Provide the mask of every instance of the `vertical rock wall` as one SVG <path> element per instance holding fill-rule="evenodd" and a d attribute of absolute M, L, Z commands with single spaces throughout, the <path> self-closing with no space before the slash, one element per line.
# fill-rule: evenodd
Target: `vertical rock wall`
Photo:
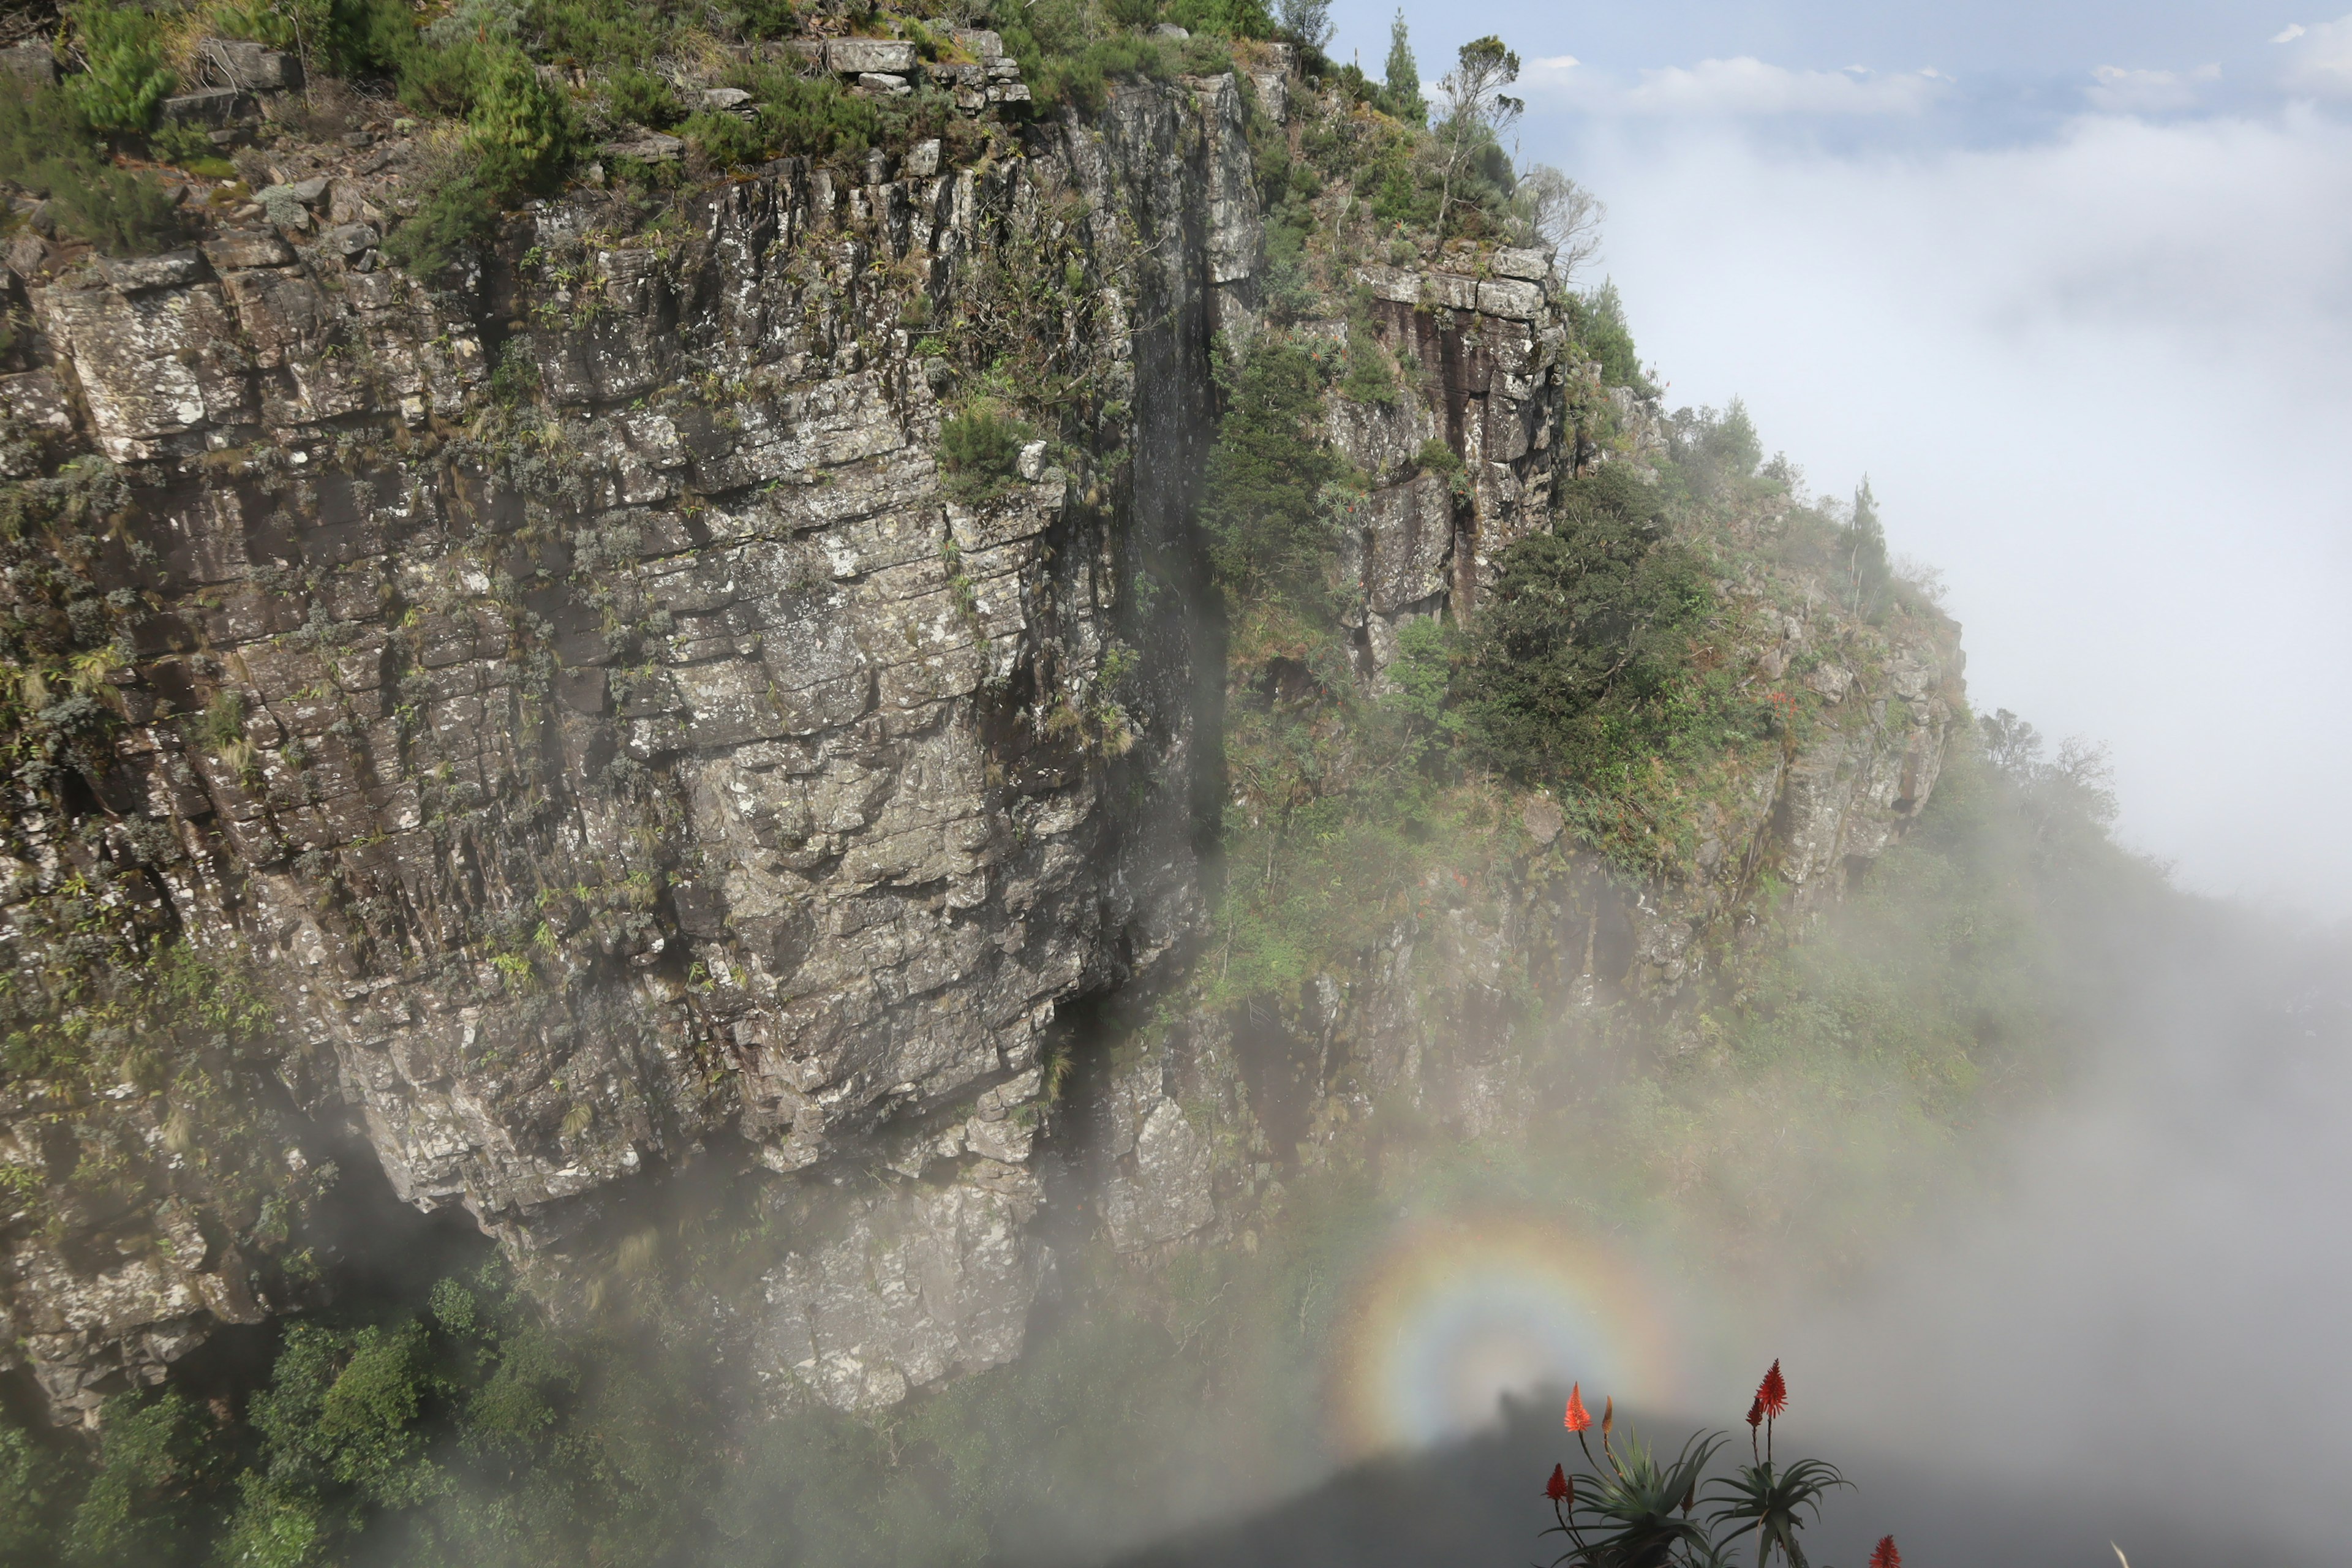
<path fill-rule="evenodd" d="M 97 917 L 152 939 L 172 931 L 249 979 L 274 1015 L 286 1118 L 351 1119 L 405 1202 L 466 1207 L 562 1291 L 562 1253 L 635 1180 L 730 1136 L 776 1173 L 870 1173 L 824 1231 L 797 1240 L 766 1282 L 768 1371 L 852 1405 L 1012 1353 L 1047 1257 L 1028 1232 L 1040 1051 L 1059 1006 L 1154 964 L 1196 920 L 1195 551 L 1189 506 L 1208 434 L 1207 342 L 1221 291 L 1244 286 L 1256 252 L 1236 98 L 1228 79 L 1196 89 L 1122 88 L 1098 126 L 1042 127 L 1024 153 L 973 169 L 861 184 L 790 161 L 695 194 L 681 223 L 652 226 L 595 191 L 539 205 L 508 226 L 497 263 L 446 295 L 377 263 L 372 233 L 314 245 L 232 227 L 185 253 L 126 266 L 47 256 L 26 292 L 47 363 L 0 385 L 19 473 L 102 458 L 120 485 L 118 538 L 89 587 L 131 595 L 136 659 L 109 677 L 110 762 L 62 813 L 26 794 L 11 819 L 0 943 L 22 973 L 58 961 L 68 882 L 98 880 Z M 8 1159 L 24 1175 L 0 1289 L 8 1340 L 68 1415 L 160 1368 L 208 1330 L 290 1304 L 235 1214 L 173 1154 L 172 1091 L 127 1087 L 113 1110 L 59 1088 L 11 1087 Z M 1006 300 L 1040 284 L 1058 291 L 1051 363 L 1090 384 L 1101 416 L 1066 443 L 1025 448 L 1016 474 L 966 485 L 943 473 L 940 427 L 975 367 L 928 332 L 986 287 Z M 66 1196 L 88 1163 L 45 1143 L 37 1127 L 104 1119 L 136 1198 L 85 1233 Z"/>

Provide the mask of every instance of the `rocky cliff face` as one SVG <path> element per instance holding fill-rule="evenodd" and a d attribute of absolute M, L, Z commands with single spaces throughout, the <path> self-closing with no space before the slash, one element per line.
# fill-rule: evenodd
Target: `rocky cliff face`
<path fill-rule="evenodd" d="M 357 174 L 314 194 L 331 225 L 220 226 L 191 251 L 127 264 L 12 252 L 39 363 L 0 381 L 8 470 L 37 497 L 62 574 L 15 558 L 12 606 L 118 630 L 130 657 L 84 658 L 21 704 L 55 734 L 50 771 L 16 773 L 0 921 L 27 1037 L 65 1029 L 46 1069 L 12 1073 L 0 1109 L 8 1213 L 1 1336 L 66 1419 L 163 1369 L 220 1322 L 253 1321 L 310 1299 L 292 1215 L 324 1188 L 322 1129 L 346 1125 L 409 1205 L 467 1209 L 562 1301 L 580 1286 L 572 1258 L 629 1194 L 721 1142 L 766 1170 L 785 1239 L 741 1316 L 761 1375 L 851 1408 L 1013 1355 L 1045 1270 L 1034 1158 L 1057 1011 L 1160 966 L 1201 923 L 1196 826 L 1219 790 L 1215 657 L 1194 620 L 1205 591 L 1190 512 L 1211 427 L 1212 338 L 1255 331 L 1260 226 L 1241 89 L 1223 79 L 1118 89 L 1102 116 L 1040 127 L 972 168 L 869 165 L 862 181 L 790 161 L 697 192 L 670 225 L 587 188 L 512 218 L 492 265 L 438 292 L 378 262 L 374 223 L 398 198 Z M 1449 892 L 1257 1031 L 1229 1016 L 1192 1018 L 1097 1086 L 1084 1121 L 1103 1225 L 1137 1252 L 1239 1224 L 1287 1162 L 1391 1090 L 1430 1095 L 1473 1131 L 1508 1094 L 1509 1032 L 1471 1027 L 1507 972 L 1669 992 L 1765 858 L 1791 884 L 1825 888 L 1927 798 L 1958 688 L 1949 647 L 1902 647 L 1872 679 L 1822 661 L 1853 721 L 1743 786 L 1691 886 L 1630 898 L 1567 850 L 1555 805 L 1511 802 L 1486 901 Z M 1364 679 L 1378 681 L 1411 617 L 1472 612 L 1496 551 L 1544 521 L 1554 485 L 1591 452 L 1569 411 L 1580 378 L 1538 258 L 1509 251 L 1362 273 L 1387 336 L 1422 372 L 1386 408 L 1332 402 L 1332 441 L 1376 482 L 1346 542 Z M 1085 412 L 1002 478 L 949 473 L 941 425 L 993 356 L 1066 388 Z M 166 1037 L 137 1012 L 73 1022 L 96 974 L 176 932 L 194 957 L 145 992 L 206 1023 Z M 1766 662 L 1850 637 L 1837 614 L 1750 584 L 1744 657 Z M 1406 469 L 1432 437 L 1462 458 L 1461 479 Z M 1274 71 L 1250 95 L 1275 119 L 1298 84 Z"/>
<path fill-rule="evenodd" d="M 1252 238 L 1205 220 L 1239 132 L 1231 81 L 1124 93 L 1097 127 L 1053 131 L 994 166 L 856 185 L 790 162 L 699 195 L 681 228 L 635 235 L 596 193 L 540 205 L 509 227 L 500 268 L 442 295 L 340 243 L 294 246 L 270 229 L 222 231 L 193 253 L 37 275 L 28 299 L 51 363 L 8 382 L 16 435 L 44 468 L 80 449 L 111 463 L 121 522 L 89 587 L 135 595 L 136 660 L 108 677 L 121 719 L 85 810 L 16 815 L 7 941 L 26 968 L 50 961 L 63 883 L 102 878 L 96 917 L 172 929 L 247 974 L 295 1047 L 287 1077 L 303 1110 L 352 1115 L 406 1202 L 464 1205 L 521 1253 L 556 1245 L 588 1198 L 730 1131 L 776 1173 L 875 1159 L 930 1183 L 878 1199 L 908 1270 L 1015 1305 L 966 1315 L 934 1292 L 913 1309 L 908 1343 L 861 1371 L 835 1342 L 910 1316 L 890 1281 L 859 1263 L 875 1215 L 771 1279 L 780 1362 L 853 1402 L 1013 1352 L 1042 1254 L 1024 1235 L 1040 1046 L 1061 1004 L 1154 963 L 1194 919 L 1192 650 L 1184 608 L 1189 489 L 1205 438 L 1208 325 Z M 274 1305 L 236 1247 L 207 1247 L 166 1200 L 129 1204 L 93 1259 L 26 1222 L 14 1233 L 7 1327 L 59 1405 L 83 1407 L 110 1368 L 158 1365 L 212 1319 L 251 1319 Z M 1059 300 L 1057 353 L 1109 410 L 1082 447 L 1024 451 L 1019 479 L 984 493 L 943 488 L 939 425 L 961 367 L 918 353 L 916 323 L 1044 268 Z M 176 1188 L 162 1109 L 118 1139 L 160 1194 Z M 74 1180 L 22 1136 L 37 1117 L 84 1107 L 19 1100 L 17 1168 Z M 1155 608 L 1130 602 L 1143 571 L 1172 581 Z"/>

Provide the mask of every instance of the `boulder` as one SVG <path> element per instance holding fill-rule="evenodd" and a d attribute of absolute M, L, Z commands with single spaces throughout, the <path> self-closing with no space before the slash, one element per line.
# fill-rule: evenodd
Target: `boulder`
<path fill-rule="evenodd" d="M 1539 283 L 1549 278 L 1551 268 L 1549 258 L 1543 252 L 1534 248 L 1499 247 L 1492 257 L 1491 268 L 1496 277 Z"/>
<path fill-rule="evenodd" d="M 58 79 L 58 71 L 50 43 L 45 38 L 35 38 L 0 51 L 0 71 L 30 87 L 52 85 Z"/>
<path fill-rule="evenodd" d="M 205 271 L 204 260 L 194 249 L 175 251 L 154 257 L 117 258 L 100 258 L 98 264 L 109 285 L 120 293 L 128 294 L 151 289 L 182 286 L 196 280 Z"/>
<path fill-rule="evenodd" d="M 289 91 L 301 89 L 305 80 L 299 58 L 252 41 L 216 39 L 207 39 L 200 46 L 199 58 L 210 72 L 236 89 L 250 91 Z"/>
<path fill-rule="evenodd" d="M 918 58 L 916 46 L 910 42 L 885 39 L 846 38 L 830 40 L 825 47 L 825 58 L 830 68 L 838 75 L 861 77 L 871 73 L 902 76 L 914 70 Z"/>
<path fill-rule="evenodd" d="M 1483 314 L 1508 319 L 1531 321 L 1542 319 L 1547 310 L 1542 289 L 1536 284 L 1523 281 L 1485 281 L 1477 286 L 1476 309 Z"/>
<path fill-rule="evenodd" d="M 674 160 L 681 156 L 685 146 L 683 139 L 658 132 L 649 132 L 635 139 L 605 142 L 600 148 L 600 153 L 608 157 L 625 157 L 650 163 Z"/>
<path fill-rule="evenodd" d="M 247 95 L 233 87 L 203 89 L 165 99 L 159 111 L 165 121 L 216 129 L 228 127 L 239 117 Z"/>
<path fill-rule="evenodd" d="M 245 268 L 278 267 L 289 264 L 295 258 L 292 249 L 277 233 L 268 230 L 228 230 L 204 243 L 201 249 L 215 270 L 223 272 Z"/>

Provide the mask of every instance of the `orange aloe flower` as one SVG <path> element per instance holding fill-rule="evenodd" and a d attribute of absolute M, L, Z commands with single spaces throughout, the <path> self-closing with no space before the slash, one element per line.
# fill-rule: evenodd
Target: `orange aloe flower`
<path fill-rule="evenodd" d="M 1563 1465 L 1557 1464 L 1546 1486 L 1546 1497 L 1556 1503 L 1572 1500 L 1572 1485 L 1565 1474 Z"/>
<path fill-rule="evenodd" d="M 1893 1537 L 1889 1535 L 1882 1538 L 1869 1560 L 1869 1568 L 1901 1568 L 1901 1558 Z"/>
<path fill-rule="evenodd" d="M 1580 1384 L 1572 1385 L 1571 1393 L 1567 1404 L 1564 1415 L 1564 1427 L 1570 1432 L 1580 1433 L 1589 1429 L 1593 1423 L 1580 1401 Z"/>
<path fill-rule="evenodd" d="M 1750 1408 L 1746 1416 L 1746 1423 L 1753 1428 L 1760 1426 L 1764 1420 L 1765 1411 L 1763 1401 L 1760 1393 L 1752 1403 Z"/>
<path fill-rule="evenodd" d="M 1757 1399 L 1766 1415 L 1774 1418 L 1785 1412 L 1788 1401 L 1787 1386 L 1777 1358 L 1759 1384 Z"/>

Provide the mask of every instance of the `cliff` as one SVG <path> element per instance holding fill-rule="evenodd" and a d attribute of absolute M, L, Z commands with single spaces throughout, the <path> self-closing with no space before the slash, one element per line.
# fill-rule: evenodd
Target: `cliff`
<path fill-rule="evenodd" d="M 35 239 L 7 251 L 28 331 L 0 392 L 11 492 L 6 608 L 19 628 L 0 942 L 10 964 L 0 1340 L 64 1420 L 164 1371 L 215 1328 L 315 1305 L 331 1280 L 305 1217 L 332 1205 L 338 1162 L 373 1161 L 406 1205 L 466 1210 L 558 1313 L 586 1309 L 639 1195 L 699 1161 L 738 1172 L 770 1239 L 753 1286 L 719 1304 L 765 1379 L 856 1409 L 1014 1355 L 1052 1257 L 1041 1223 L 1041 1133 L 1085 1175 L 1075 1201 L 1129 1253 L 1239 1234 L 1294 1165 L 1339 1145 L 1400 1094 L 1467 1137 L 1512 1125 L 1538 1014 L 1619 997 L 1669 1016 L 1767 880 L 1822 902 L 1927 801 L 1959 697 L 1954 629 L 1927 616 L 1884 630 L 1771 555 L 1787 505 L 1725 513 L 1717 663 L 1802 689 L 1818 719 L 1725 757 L 1686 861 L 1630 877 L 1581 843 L 1554 796 L 1491 781 L 1466 786 L 1476 847 L 1291 990 L 1213 994 L 1218 821 L 1250 801 L 1226 769 L 1226 721 L 1265 667 L 1227 661 L 1195 509 L 1220 403 L 1213 362 L 1266 338 L 1345 346 L 1355 291 L 1403 381 L 1386 403 L 1324 395 L 1327 444 L 1364 478 L 1335 555 L 1356 681 L 1379 693 L 1414 621 L 1474 624 L 1505 549 L 1549 524 L 1561 487 L 1601 463 L 1659 461 L 1675 434 L 1654 406 L 1599 384 L 1543 256 L 1496 244 L 1355 266 L 1330 314 L 1267 312 L 1262 158 L 1346 109 L 1270 49 L 1253 73 L 1114 86 L 1103 109 L 995 131 L 958 167 L 930 141 L 856 170 L 790 158 L 651 204 L 587 182 L 512 214 L 463 279 L 403 273 L 378 248 L 404 201 L 398 138 L 364 155 L 287 143 L 279 223 L 212 205 L 197 244 L 130 261 Z M 1166 997 L 1174 1016 L 1113 1057 L 1066 1017 L 1079 1000 Z M 1030 413 L 1008 472 L 968 457 L 976 397 Z M 1433 440 L 1459 460 L 1458 480 L 1421 461 Z"/>

